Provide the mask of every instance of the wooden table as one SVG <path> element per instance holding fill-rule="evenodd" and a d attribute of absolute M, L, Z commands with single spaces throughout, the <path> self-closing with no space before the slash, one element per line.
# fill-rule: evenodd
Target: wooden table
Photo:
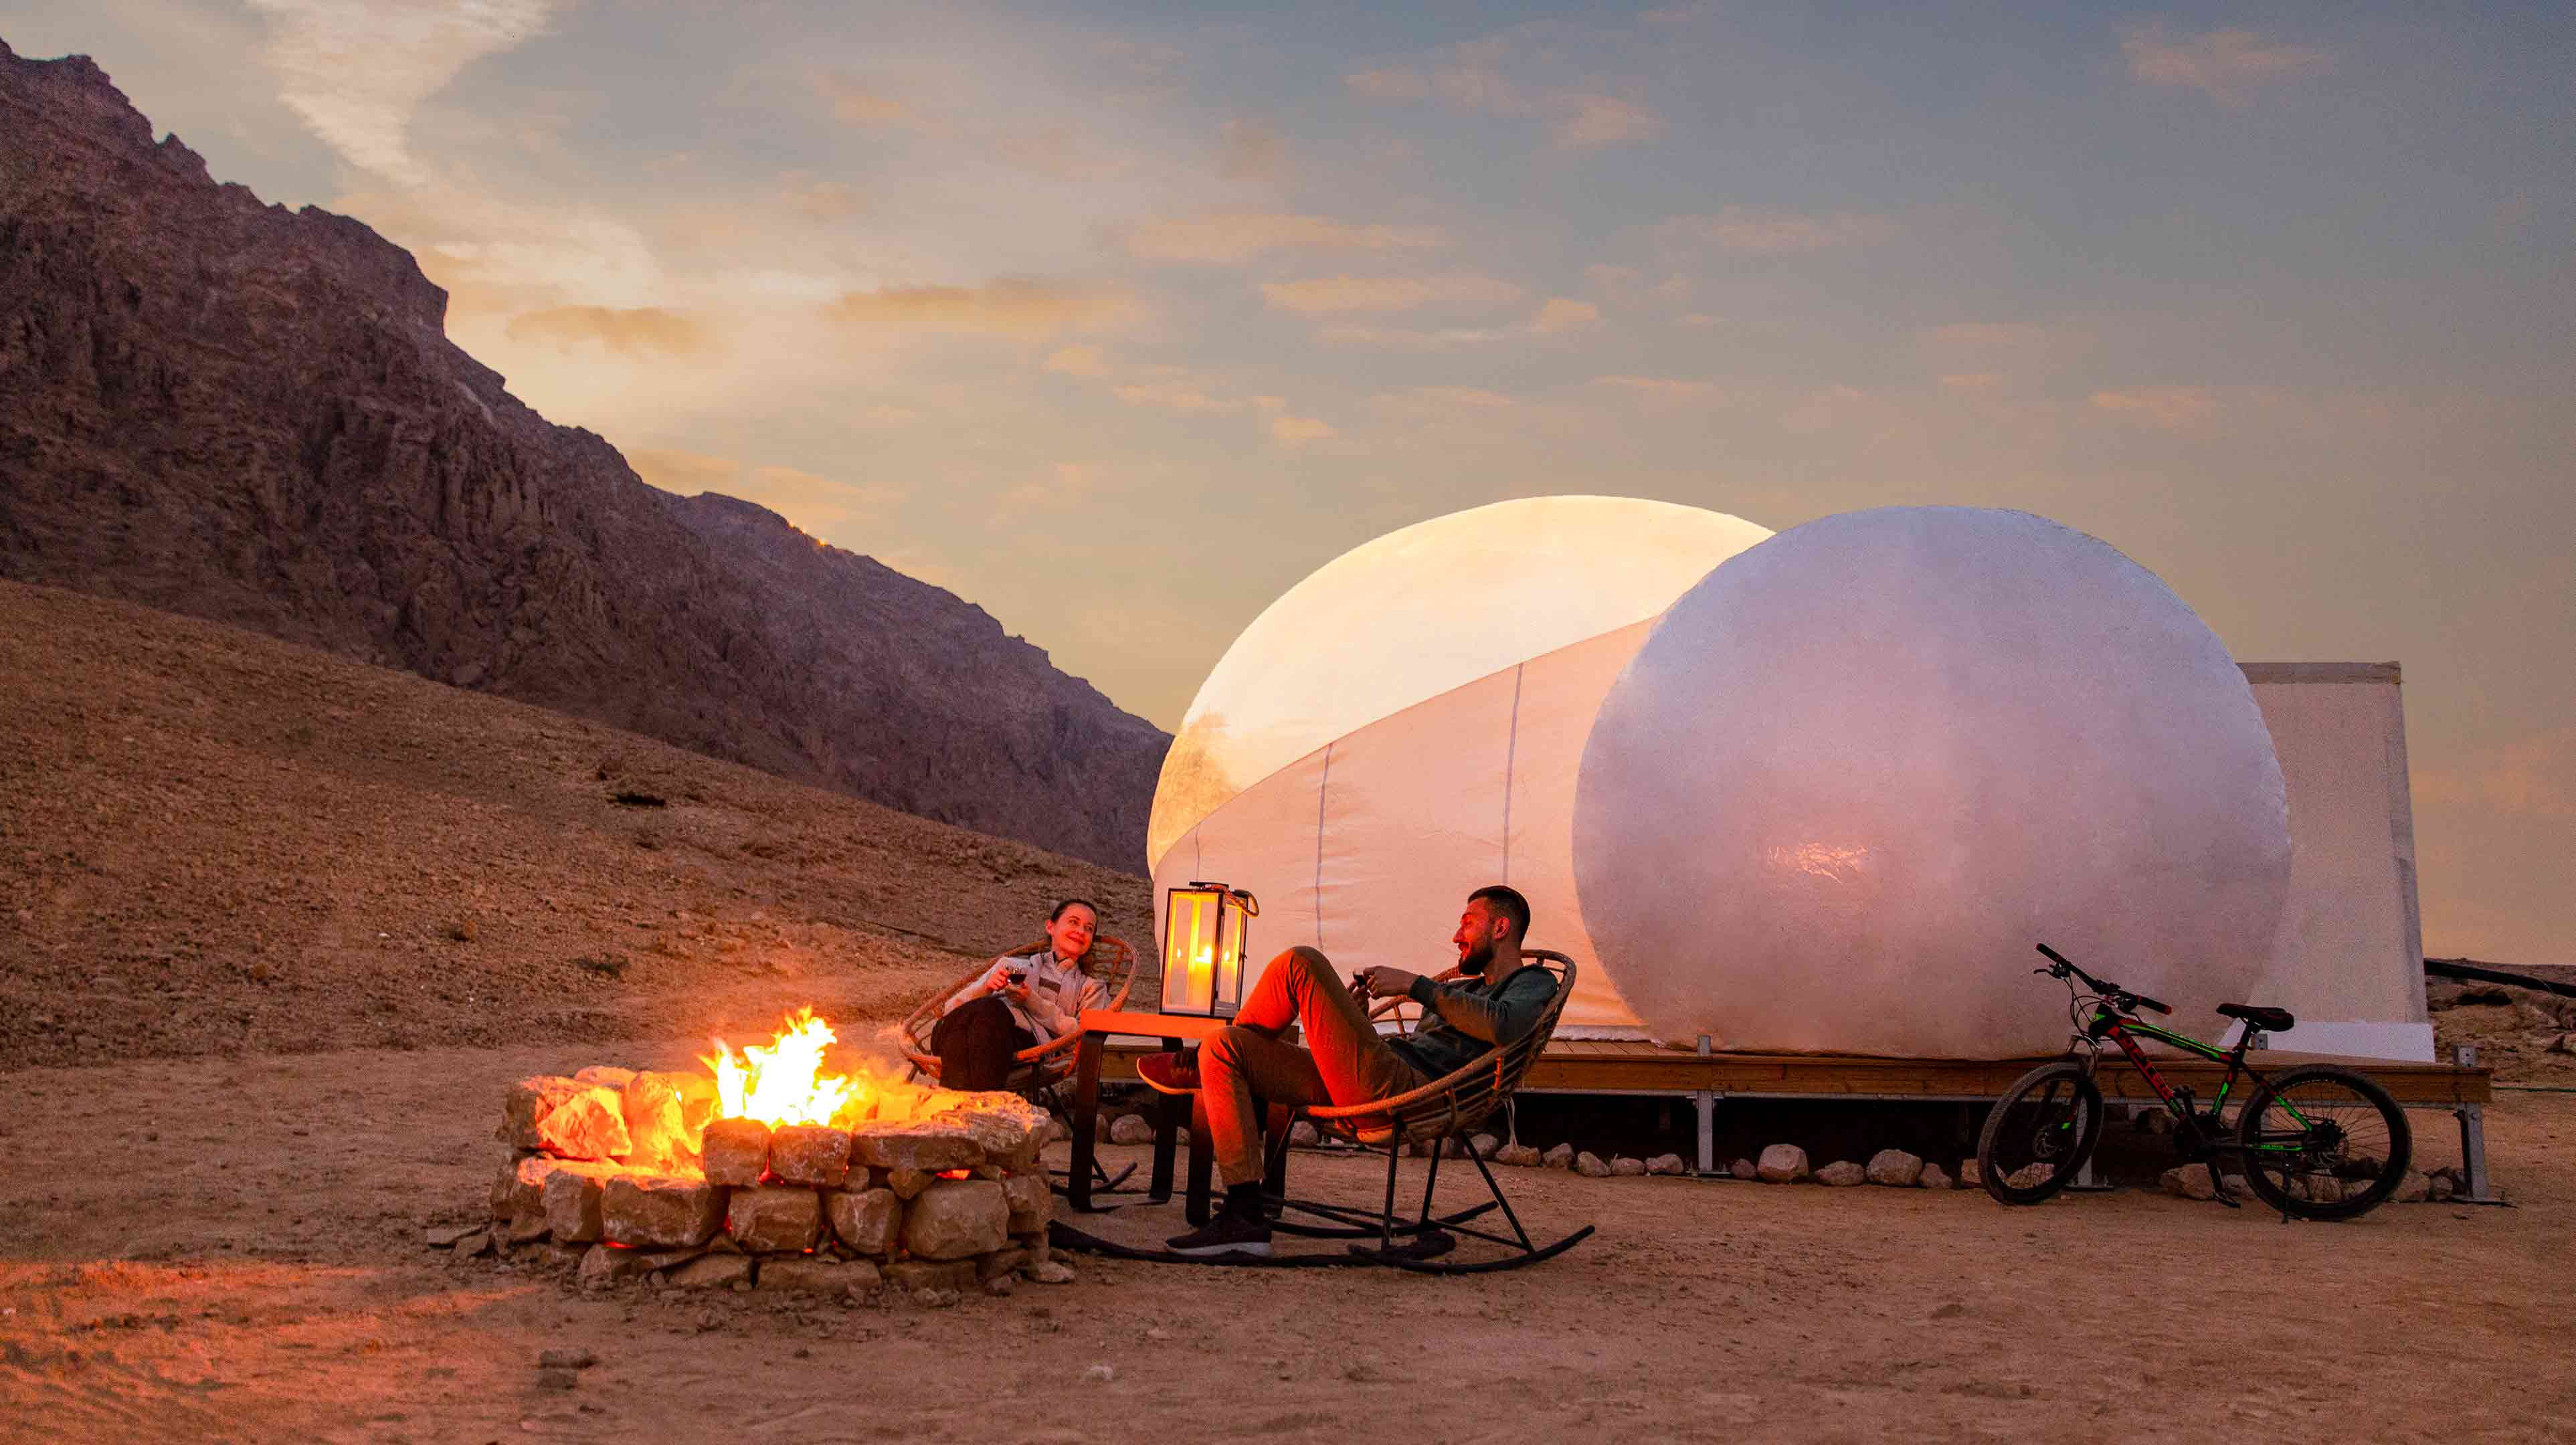
<path fill-rule="evenodd" d="M 1158 1038 L 1166 1050 L 1180 1050 L 1184 1041 L 1197 1042 L 1212 1036 L 1233 1022 L 1230 1018 L 1087 1009 L 1080 1015 L 1081 1040 L 1076 1049 L 1072 1152 L 1067 1183 L 1068 1200 L 1076 1211 L 1091 1212 L 1096 1155 L 1099 1082 L 1106 1041 L 1111 1034 Z M 1176 1134 L 1189 1101 L 1180 1096 L 1159 1094 L 1149 1200 L 1166 1202 L 1173 1193 Z M 1193 1133 L 1194 1148 L 1205 1148 L 1200 1135 Z"/>

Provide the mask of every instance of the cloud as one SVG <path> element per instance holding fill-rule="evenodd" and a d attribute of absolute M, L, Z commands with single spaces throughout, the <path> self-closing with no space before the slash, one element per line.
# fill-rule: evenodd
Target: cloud
<path fill-rule="evenodd" d="M 1086 378 L 1098 378 L 1106 375 L 1108 368 L 1107 357 L 1102 348 L 1091 345 L 1069 345 L 1052 352 L 1043 362 L 1043 369 L 1050 372 Z"/>
<path fill-rule="evenodd" d="M 2237 108 L 2249 103 L 2254 91 L 2264 84 L 2325 73 L 2332 68 L 2332 56 L 2316 48 L 2264 40 L 2252 30 L 2223 29 L 2177 38 L 2170 37 L 2162 22 L 2127 29 L 2120 44 L 2133 78 L 2145 84 L 2199 89 L 2223 106 Z"/>
<path fill-rule="evenodd" d="M 1723 397 L 1723 390 L 1718 384 L 1704 380 L 1629 374 L 1595 376 L 1588 384 L 1627 392 L 1642 400 L 1660 403 L 1711 402 Z"/>
<path fill-rule="evenodd" d="M 2576 818 L 2576 727 L 2533 734 L 2513 743 L 2479 749 L 2464 756 L 2455 765 L 2418 770 L 2413 787 L 2418 806 L 2449 805 L 2475 809 L 2479 814 L 2561 819 Z"/>
<path fill-rule="evenodd" d="M 801 172 L 790 172 L 781 178 L 782 194 L 789 208 L 798 214 L 815 221 L 829 221 L 843 219 L 855 214 L 862 208 L 862 200 L 855 188 L 843 182 L 830 180 L 814 180 Z"/>
<path fill-rule="evenodd" d="M 1274 128 L 1260 121 L 1237 118 L 1225 121 L 1220 130 L 1218 153 L 1219 176 L 1229 180 L 1276 181 L 1284 179 L 1288 171 L 1285 141 Z"/>
<path fill-rule="evenodd" d="M 1289 414 L 1272 417 L 1268 428 L 1272 437 L 1283 444 L 1293 446 L 1331 438 L 1338 434 L 1335 428 L 1327 422 L 1320 419 Z"/>
<path fill-rule="evenodd" d="M 708 339 L 703 327 L 690 317 L 657 307 L 626 308 L 574 305 L 525 312 L 510 319 L 505 332 L 512 340 L 549 342 L 562 347 L 589 342 L 623 354 L 660 353 L 685 356 L 704 349 Z"/>
<path fill-rule="evenodd" d="M 828 320 L 871 333 L 938 333 L 996 335 L 1041 338 L 1067 332 L 1098 331 L 1116 326 L 1133 317 L 1135 304 L 1123 295 L 1025 279 L 1003 279 L 981 287 L 930 285 L 847 291 L 824 308 Z"/>
<path fill-rule="evenodd" d="M 2195 429 L 2213 418 L 2217 409 L 2216 399 L 2207 388 L 2192 386 L 2151 386 L 2093 392 L 2088 399 L 2090 406 L 2134 423 L 2172 432 Z"/>
<path fill-rule="evenodd" d="M 1589 328 L 1599 322 L 1601 313 L 1598 307 L 1590 303 L 1563 297 L 1556 297 L 1544 302 L 1531 323 L 1531 330 L 1544 335 L 1561 334 Z"/>
<path fill-rule="evenodd" d="M 271 23 L 262 58 L 280 82 L 279 99 L 321 139 L 354 166 L 410 185 L 428 178 L 408 148 L 408 130 L 414 110 L 476 59 L 515 47 L 543 33 L 555 7 L 554 0 L 249 0 Z"/>
<path fill-rule="evenodd" d="M 1066 511 L 1086 504 L 1103 489 L 1103 477 L 1096 466 L 1068 462 L 1053 464 L 1040 478 L 1009 488 L 992 501 L 991 516 L 997 522 L 1017 521 L 1032 514 Z"/>
<path fill-rule="evenodd" d="M 1401 352 L 1428 353 L 1447 352 L 1511 339 L 1524 334 L 1518 327 L 1413 329 L 1354 325 L 1338 325 L 1319 328 L 1315 337 L 1326 344 Z"/>
<path fill-rule="evenodd" d="M 1129 253 L 1141 259 L 1212 264 L 1239 264 L 1273 251 L 1325 252 L 1350 251 L 1382 253 L 1431 249 L 1443 245 L 1444 237 L 1437 228 L 1346 222 L 1320 216 L 1249 210 L 1212 210 L 1193 215 L 1140 222 L 1126 227 L 1119 237 Z"/>
<path fill-rule="evenodd" d="M 1168 377 L 1120 385 L 1113 388 L 1113 394 L 1123 402 L 1186 414 L 1230 413 L 1241 411 L 1253 403 L 1245 399 L 1217 396 L 1198 383 L 1177 377 Z"/>
<path fill-rule="evenodd" d="M 1494 278 L 1472 273 L 1453 273 L 1435 276 L 1337 276 L 1261 284 L 1260 291 L 1271 308 L 1307 314 L 1386 313 L 1407 311 L 1433 305 L 1480 309 L 1510 304 L 1525 295 L 1522 287 Z"/>
<path fill-rule="evenodd" d="M 1663 133 L 1664 123 L 1641 103 L 1612 96 L 1569 92 L 1550 97 L 1549 105 L 1555 113 L 1550 127 L 1556 144 L 1563 149 L 1589 149 L 1610 145 L 1651 139 Z"/>
<path fill-rule="evenodd" d="M 1775 207 L 1734 205 L 1712 214 L 1671 218 L 1657 226 L 1657 233 L 1669 243 L 1709 245 L 1737 254 L 1775 256 L 1812 253 L 1841 247 L 1872 244 L 1892 236 L 1898 227 L 1886 217 L 1856 212 L 1809 213 Z"/>
<path fill-rule="evenodd" d="M 815 77 L 815 88 L 828 105 L 834 118 L 846 124 L 919 130 L 928 128 L 925 118 L 909 105 L 868 86 L 846 73 L 828 72 Z"/>
<path fill-rule="evenodd" d="M 1506 409 L 1517 404 L 1510 396 L 1487 389 L 1458 386 L 1426 386 L 1379 394 L 1371 398 L 1371 404 L 1380 410 L 1399 415 L 1419 417 L 1431 414 Z"/>
<path fill-rule="evenodd" d="M 672 450 L 640 449 L 627 453 L 630 464 L 647 484 L 685 497 L 711 492 L 755 503 L 779 514 L 808 535 L 831 539 L 834 534 L 877 519 L 910 496 L 908 488 L 895 484 L 854 484 L 789 467 L 774 465 L 747 466 L 736 459 Z"/>

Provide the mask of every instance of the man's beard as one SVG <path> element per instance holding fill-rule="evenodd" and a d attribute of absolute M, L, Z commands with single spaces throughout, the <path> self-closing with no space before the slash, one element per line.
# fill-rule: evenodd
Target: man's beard
<path fill-rule="evenodd" d="M 1494 957 L 1495 947 L 1491 938 L 1480 942 L 1461 958 L 1457 966 L 1463 976 L 1474 978 L 1484 976 Z"/>

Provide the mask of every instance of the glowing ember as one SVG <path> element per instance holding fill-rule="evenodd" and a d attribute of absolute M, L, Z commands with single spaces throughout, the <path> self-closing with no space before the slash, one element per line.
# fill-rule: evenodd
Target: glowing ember
<path fill-rule="evenodd" d="M 716 1053 L 701 1060 L 715 1073 L 719 1099 L 718 1118 L 753 1118 L 774 1127 L 791 1124 L 829 1124 L 860 1101 L 860 1084 L 847 1077 L 821 1074 L 824 1050 L 837 1039 L 827 1022 L 805 1007 L 790 1016 L 769 1045 L 746 1046 L 737 1057 L 722 1039 L 713 1040 Z"/>

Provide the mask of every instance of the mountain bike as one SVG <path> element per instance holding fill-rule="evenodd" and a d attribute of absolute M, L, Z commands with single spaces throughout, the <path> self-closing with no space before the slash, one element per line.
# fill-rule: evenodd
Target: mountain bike
<path fill-rule="evenodd" d="M 2074 1033 L 2068 1057 L 2038 1067 L 2016 1081 L 1989 1112 L 1976 1153 L 1983 1186 L 1998 1202 L 2020 1205 L 2041 1203 L 2067 1187 L 2091 1158 L 2102 1131 L 2104 1107 L 2095 1076 L 2105 1039 L 2118 1047 L 2173 1116 L 2173 1141 L 2184 1161 L 2208 1164 L 2219 1201 L 2237 1206 L 2221 1164 L 2236 1164 L 2253 1193 L 2288 1218 L 2344 1220 L 2369 1212 L 2397 1189 L 2411 1160 L 2411 1134 L 2402 1110 L 2382 1086 L 2354 1070 L 2322 1064 L 2299 1065 L 2268 1077 L 2245 1062 L 2264 1034 L 2290 1031 L 2296 1022 L 2289 1010 L 2223 1003 L 2216 1012 L 2243 1022 L 2242 1036 L 2226 1050 L 2142 1021 L 2140 1010 L 2169 1015 L 2170 1006 L 2093 976 L 2042 942 L 2049 966 L 2033 970 L 2067 982 Z M 2168 1083 L 2138 1044 L 2142 1036 L 2226 1065 L 2227 1075 L 2205 1110 L 2187 1090 Z M 2251 1081 L 2251 1092 L 2231 1122 L 2224 1113 L 2241 1075 Z"/>

